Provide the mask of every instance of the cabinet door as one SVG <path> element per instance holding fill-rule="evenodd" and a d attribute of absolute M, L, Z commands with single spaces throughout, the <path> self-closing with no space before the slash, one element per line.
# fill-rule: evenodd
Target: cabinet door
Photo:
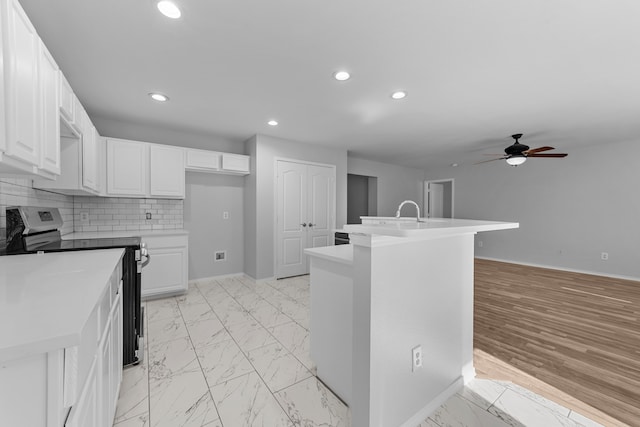
<path fill-rule="evenodd" d="M 237 173 L 242 174 L 248 174 L 250 171 L 250 163 L 249 165 L 250 156 L 224 153 L 222 157 L 222 170 L 224 171 Z"/>
<path fill-rule="evenodd" d="M 96 426 L 101 427 L 107 427 L 113 425 L 113 419 L 109 423 L 110 416 L 111 396 L 110 396 L 112 373 L 111 372 L 112 366 L 111 362 L 112 352 L 112 334 L 111 323 L 109 319 L 98 348 L 98 378 L 97 382 L 98 388 L 97 399 L 98 405 L 97 412 L 99 420 Z"/>
<path fill-rule="evenodd" d="M 40 168 L 48 172 L 58 175 L 60 174 L 60 131 L 59 108 L 59 91 L 58 87 L 59 81 L 59 69 L 53 58 L 42 42 L 40 42 L 39 57 L 40 90 L 41 98 L 41 157 Z"/>
<path fill-rule="evenodd" d="M 122 380 L 123 344 L 122 305 L 122 280 L 120 284 L 116 298 L 112 308 L 111 327 L 111 358 L 110 356 L 111 367 L 110 371 L 111 377 L 109 395 L 108 419 L 113 420 L 115 412 L 120 386 Z"/>
<path fill-rule="evenodd" d="M 92 125 L 88 116 L 84 110 L 79 113 L 83 115 L 83 121 L 84 125 L 82 137 L 82 183 L 84 187 L 97 192 L 99 188 L 98 185 L 98 179 L 99 171 L 97 158 L 98 154 L 97 145 L 97 132 L 94 126 Z"/>
<path fill-rule="evenodd" d="M 1 24 L 7 27 L 5 45 L 4 60 L 7 65 L 5 78 L 6 96 L 7 100 L 6 111 L 8 117 L 7 122 L 7 134 L 6 151 L 11 157 L 21 160 L 30 165 L 39 166 L 40 158 L 38 136 L 40 129 L 39 114 L 38 48 L 39 39 L 34 28 L 17 0 L 9 0 L 7 4 L 6 16 Z"/>
<path fill-rule="evenodd" d="M 150 144 L 150 195 L 153 197 L 171 197 L 184 198 L 185 192 L 185 179 L 184 150 L 179 148 L 154 144 Z"/>
<path fill-rule="evenodd" d="M 207 171 L 218 171 L 220 168 L 220 153 L 211 151 L 192 149 L 186 149 L 186 170 Z"/>
<path fill-rule="evenodd" d="M 142 297 L 148 297 L 171 293 L 186 291 L 188 287 L 188 253 L 186 237 L 180 237 L 180 244 L 172 246 L 152 247 L 153 241 L 147 240 L 150 259 L 149 263 L 143 267 L 142 274 Z"/>
<path fill-rule="evenodd" d="M 148 145 L 142 142 L 108 139 L 107 142 L 107 194 L 112 195 L 135 196 L 145 196 L 147 193 L 147 161 Z"/>
<path fill-rule="evenodd" d="M 75 119 L 74 96 L 73 91 L 70 85 L 65 77 L 62 72 L 59 72 L 59 106 L 60 112 L 70 123 L 74 123 Z"/>
<path fill-rule="evenodd" d="M 72 407 L 69 417 L 64 427 L 76 427 L 97 426 L 98 420 L 98 377 L 97 366 L 98 358 L 96 357 L 91 367 L 87 380 L 76 405 Z"/>

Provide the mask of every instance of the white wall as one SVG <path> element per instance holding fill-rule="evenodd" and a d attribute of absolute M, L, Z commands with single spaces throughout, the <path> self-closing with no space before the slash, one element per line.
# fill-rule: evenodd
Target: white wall
<path fill-rule="evenodd" d="M 244 233 L 243 229 L 244 213 L 244 177 L 227 175 L 187 172 L 186 177 L 186 197 L 184 201 L 184 228 L 189 231 L 189 280 L 195 279 L 244 272 Z M 215 251 L 226 251 L 226 261 L 214 262 L 214 255 Z M 223 219 L 223 212 L 229 212 L 229 219 Z"/>
<path fill-rule="evenodd" d="M 401 202 L 405 200 L 412 200 L 416 202 L 420 205 L 422 211 L 423 201 L 423 191 L 424 171 L 422 170 L 362 159 L 358 158 L 348 157 L 348 173 L 353 174 L 377 177 L 377 216 L 395 216 L 398 207 Z M 416 212 L 408 206 L 403 209 L 403 216 L 413 216 Z"/>
<path fill-rule="evenodd" d="M 101 136 L 141 141 L 217 151 L 244 154 L 244 145 L 219 136 L 180 131 L 174 129 L 164 128 L 160 125 L 147 125 L 112 119 L 92 116 L 91 118 L 98 131 Z"/>
<path fill-rule="evenodd" d="M 246 151 L 251 157 L 251 162 L 255 164 L 255 169 L 247 179 L 245 206 L 247 210 L 247 218 L 245 222 L 247 237 L 245 244 L 251 246 L 246 248 L 245 272 L 257 279 L 269 278 L 274 276 L 274 255 L 275 229 L 274 225 L 275 175 L 275 158 L 283 158 L 336 165 L 336 225 L 339 229 L 346 221 L 347 167 L 347 152 L 343 149 L 334 149 L 291 141 L 263 135 L 257 135 L 255 139 L 251 139 L 245 143 Z M 255 231 L 254 236 L 249 235 L 255 224 Z"/>
<path fill-rule="evenodd" d="M 494 232 L 476 237 L 476 256 L 636 279 L 640 279 L 640 194 L 637 187 L 640 182 L 640 145 L 636 141 L 570 149 L 569 156 L 563 159 L 529 159 L 524 165 L 513 168 L 500 161 L 477 165 L 462 165 L 458 167 L 425 171 L 426 179 L 455 178 L 455 217 L 460 218 L 515 221 L 520 222 L 520 229 Z M 609 261 L 601 261 L 601 252 L 609 252 Z M 480 239 L 484 247 L 477 247 Z"/>

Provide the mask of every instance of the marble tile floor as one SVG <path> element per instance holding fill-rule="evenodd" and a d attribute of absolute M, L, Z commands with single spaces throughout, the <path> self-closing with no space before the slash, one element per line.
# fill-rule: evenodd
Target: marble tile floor
<path fill-rule="evenodd" d="M 255 426 L 268 427 L 310 427 L 315 426 L 350 427 L 349 409 L 314 376 L 315 367 L 309 355 L 309 276 L 262 282 L 238 276 L 229 278 L 192 281 L 186 295 L 145 302 L 146 354 L 142 364 L 124 370 L 114 427 L 184 426 L 235 427 Z M 477 379 L 451 398 L 418 427 L 445 427 L 595 426 L 599 425 L 576 413 L 509 382 Z"/>

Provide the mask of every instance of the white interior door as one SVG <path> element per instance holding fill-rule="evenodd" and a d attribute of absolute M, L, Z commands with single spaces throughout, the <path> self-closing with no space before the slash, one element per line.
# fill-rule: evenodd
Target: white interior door
<path fill-rule="evenodd" d="M 306 246 L 307 232 L 307 205 L 306 201 L 307 181 L 307 166 L 303 164 L 278 160 L 277 165 L 277 250 L 277 264 L 276 277 L 286 277 L 304 274 L 307 272 L 307 262 L 303 252 Z"/>
<path fill-rule="evenodd" d="M 322 247 L 332 245 L 333 243 L 332 235 L 333 235 L 335 208 L 335 197 L 334 193 L 335 183 L 335 174 L 333 168 L 313 165 L 308 166 L 308 181 L 309 185 L 308 192 L 308 238 L 307 247 Z"/>
<path fill-rule="evenodd" d="M 446 180 L 429 181 L 425 181 L 424 190 L 424 207 L 428 217 L 437 218 L 454 218 L 454 179 L 444 179 Z"/>
<path fill-rule="evenodd" d="M 429 217 L 434 217 L 439 218 L 443 217 L 443 199 L 444 195 L 443 184 L 437 183 L 429 183 Z"/>
<path fill-rule="evenodd" d="M 335 167 L 280 160 L 277 163 L 277 183 L 276 246 L 276 277 L 280 278 L 304 274 L 308 274 L 309 270 L 308 260 L 304 253 L 304 248 L 325 246 L 333 244 L 332 234 L 335 227 Z"/>

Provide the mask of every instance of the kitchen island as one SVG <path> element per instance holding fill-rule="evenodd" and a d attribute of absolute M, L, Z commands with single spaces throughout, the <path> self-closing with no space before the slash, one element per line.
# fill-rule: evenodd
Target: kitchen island
<path fill-rule="evenodd" d="M 122 372 L 122 265 L 123 249 L 63 252 L 6 256 L 0 257 L 0 425 L 5 426 L 69 426 L 112 425 Z"/>
<path fill-rule="evenodd" d="M 479 232 L 518 228 L 518 223 L 449 219 L 426 219 L 419 222 L 386 218 L 379 221 L 343 226 L 350 235 L 352 245 L 305 250 L 311 259 L 311 356 L 317 366 L 317 375 L 351 407 L 352 427 L 415 427 L 475 375 L 473 364 L 473 283 L 474 235 Z"/>

